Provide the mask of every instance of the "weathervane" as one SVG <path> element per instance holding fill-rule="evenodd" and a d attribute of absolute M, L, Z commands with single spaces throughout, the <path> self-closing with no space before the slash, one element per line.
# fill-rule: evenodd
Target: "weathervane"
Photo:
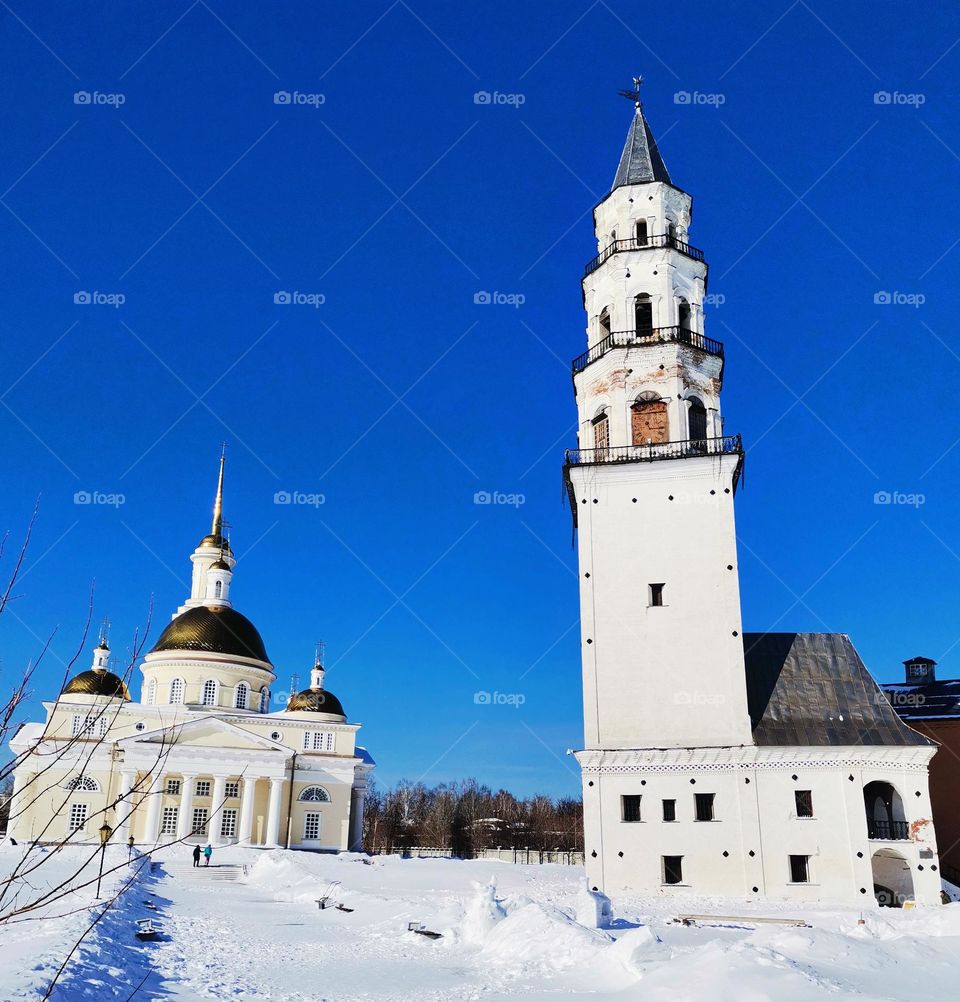
<path fill-rule="evenodd" d="M 634 102 L 638 110 L 641 106 L 640 99 L 640 89 L 643 82 L 642 76 L 637 76 L 633 78 L 633 90 L 622 90 L 618 91 L 619 95 Z"/>

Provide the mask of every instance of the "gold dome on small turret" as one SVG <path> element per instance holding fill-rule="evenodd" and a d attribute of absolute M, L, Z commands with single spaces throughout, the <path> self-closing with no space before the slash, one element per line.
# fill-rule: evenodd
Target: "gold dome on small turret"
<path fill-rule="evenodd" d="M 114 698 L 121 698 L 128 702 L 131 698 L 127 686 L 121 678 L 112 672 L 102 669 L 91 669 L 82 672 L 69 681 L 62 691 L 62 695 L 75 695 L 79 694 L 103 696 Z"/>

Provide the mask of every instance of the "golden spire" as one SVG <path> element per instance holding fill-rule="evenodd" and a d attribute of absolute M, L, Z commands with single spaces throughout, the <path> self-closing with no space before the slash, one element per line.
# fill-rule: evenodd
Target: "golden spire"
<path fill-rule="evenodd" d="M 221 452 L 217 490 L 213 512 L 211 535 L 217 538 L 222 538 L 222 511 L 223 489 L 225 454 L 225 442 Z"/>

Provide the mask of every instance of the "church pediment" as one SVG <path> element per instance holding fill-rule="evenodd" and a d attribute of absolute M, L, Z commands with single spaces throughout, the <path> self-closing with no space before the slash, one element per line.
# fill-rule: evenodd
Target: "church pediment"
<path fill-rule="evenodd" d="M 188 721 L 131 736 L 120 741 L 119 745 L 129 747 L 147 744 L 202 748 L 208 747 L 220 750 L 257 751 L 269 750 L 283 753 L 287 751 L 275 742 L 250 732 L 229 722 L 209 716 L 196 720 Z"/>

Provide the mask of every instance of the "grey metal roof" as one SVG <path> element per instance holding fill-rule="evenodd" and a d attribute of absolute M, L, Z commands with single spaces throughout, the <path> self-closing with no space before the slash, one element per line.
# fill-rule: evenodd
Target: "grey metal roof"
<path fill-rule="evenodd" d="M 612 186 L 611 191 L 621 186 L 659 181 L 672 183 L 668 172 L 640 106 L 638 105 L 630 127 Z"/>
<path fill-rule="evenodd" d="M 758 745 L 822 746 L 827 745 L 922 745 L 934 743 L 905 724 L 890 705 L 846 635 L 807 633 L 748 633 L 743 636 L 748 702 L 754 739 Z"/>
<path fill-rule="evenodd" d="M 917 684 L 893 683 L 882 684 L 881 687 L 899 716 L 906 720 L 945 719 L 960 719 L 960 680 L 952 679 Z"/>

